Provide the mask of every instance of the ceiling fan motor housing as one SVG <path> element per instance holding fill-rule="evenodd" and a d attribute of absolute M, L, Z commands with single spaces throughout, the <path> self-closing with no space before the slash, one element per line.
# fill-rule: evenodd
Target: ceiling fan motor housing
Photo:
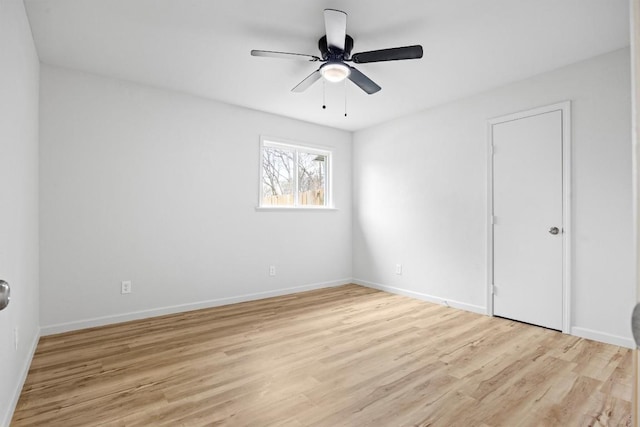
<path fill-rule="evenodd" d="M 330 49 L 327 44 L 327 39 L 326 35 L 319 39 L 318 44 L 319 49 L 321 53 L 323 60 L 349 60 L 351 52 L 353 48 L 353 38 L 346 34 L 345 41 L 345 47 L 344 51 L 337 49 Z"/>

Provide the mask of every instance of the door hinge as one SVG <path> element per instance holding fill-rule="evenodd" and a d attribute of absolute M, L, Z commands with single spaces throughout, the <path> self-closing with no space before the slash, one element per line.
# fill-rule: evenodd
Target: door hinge
<path fill-rule="evenodd" d="M 496 217 L 497 216 L 493 215 L 491 217 L 491 225 L 495 225 L 496 223 Z"/>
<path fill-rule="evenodd" d="M 497 290 L 496 286 L 492 284 L 491 287 L 491 293 L 492 295 L 496 295 L 497 294 Z"/>
<path fill-rule="evenodd" d="M 494 145 L 491 145 L 490 147 L 490 151 L 491 155 L 495 155 L 496 151 L 496 149 Z"/>

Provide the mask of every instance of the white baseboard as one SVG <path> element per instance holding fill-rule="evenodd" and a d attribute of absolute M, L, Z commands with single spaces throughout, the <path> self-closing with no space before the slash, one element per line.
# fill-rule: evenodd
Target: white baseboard
<path fill-rule="evenodd" d="M 444 298 L 434 296 L 414 291 L 384 285 L 353 278 L 352 283 L 367 287 L 414 298 L 463 310 L 485 315 L 487 314 L 486 307 L 478 306 Z"/>
<path fill-rule="evenodd" d="M 290 294 L 305 291 L 339 286 L 351 283 L 351 278 L 347 278 L 332 281 L 279 289 L 230 297 L 227 297 L 204 301 L 176 305 L 120 314 L 106 316 L 44 326 L 40 329 L 43 336 L 61 333 L 88 328 L 130 321 L 171 314 L 243 302 Z"/>
<path fill-rule="evenodd" d="M 623 337 L 589 329 L 580 327 L 573 326 L 570 333 L 575 336 L 615 345 L 632 349 L 635 349 L 635 344 L 632 338 Z"/>
<path fill-rule="evenodd" d="M 472 312 L 482 314 L 487 314 L 485 307 L 478 306 L 451 300 L 418 292 L 395 287 L 383 285 L 358 279 L 353 279 L 352 283 L 392 293 L 406 296 L 426 301 Z M 573 326 L 570 330 L 570 334 L 576 336 L 622 347 L 634 349 L 635 344 L 632 338 L 623 337 L 589 329 Z"/>
<path fill-rule="evenodd" d="M 0 426 L 10 427 L 9 426 L 14 413 L 25 382 L 39 341 L 41 334 L 41 330 L 38 329 L 32 341 L 28 356 L 24 362 L 18 384 L 13 397 L 6 408 L 6 412 L 4 415 L 4 419 L 0 422 Z"/>

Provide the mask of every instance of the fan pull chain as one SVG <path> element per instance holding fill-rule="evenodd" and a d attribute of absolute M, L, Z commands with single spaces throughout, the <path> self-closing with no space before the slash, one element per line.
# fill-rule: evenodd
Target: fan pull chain
<path fill-rule="evenodd" d="M 324 78 L 322 82 L 323 86 L 322 90 L 323 96 L 323 103 L 322 108 L 325 109 L 326 109 L 326 102 L 325 91 L 326 89 L 325 82 Z"/>
<path fill-rule="evenodd" d="M 347 117 L 347 79 L 345 79 L 344 82 L 344 116 Z"/>

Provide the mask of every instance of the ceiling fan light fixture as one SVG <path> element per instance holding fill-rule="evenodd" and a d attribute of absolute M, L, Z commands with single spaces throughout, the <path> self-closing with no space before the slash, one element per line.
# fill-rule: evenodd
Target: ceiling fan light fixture
<path fill-rule="evenodd" d="M 340 62 L 329 62 L 324 65 L 320 68 L 320 72 L 323 78 L 328 81 L 334 83 L 341 82 L 349 76 L 351 72 L 350 68 L 346 65 Z"/>
<path fill-rule="evenodd" d="M 250 51 L 252 56 L 302 60 L 310 62 L 320 62 L 320 66 L 294 87 L 290 91 L 297 93 L 302 93 L 319 80 L 323 78 L 331 83 L 343 82 L 347 78 L 370 96 L 380 91 L 381 87 L 356 68 L 349 66 L 344 62 L 352 62 L 358 64 L 423 58 L 423 49 L 421 45 L 416 45 L 382 49 L 362 52 L 351 54 L 353 46 L 353 38 L 346 33 L 346 27 L 347 13 L 334 9 L 324 9 L 325 33 L 318 41 L 319 56 L 275 51 L 255 50 Z"/>

